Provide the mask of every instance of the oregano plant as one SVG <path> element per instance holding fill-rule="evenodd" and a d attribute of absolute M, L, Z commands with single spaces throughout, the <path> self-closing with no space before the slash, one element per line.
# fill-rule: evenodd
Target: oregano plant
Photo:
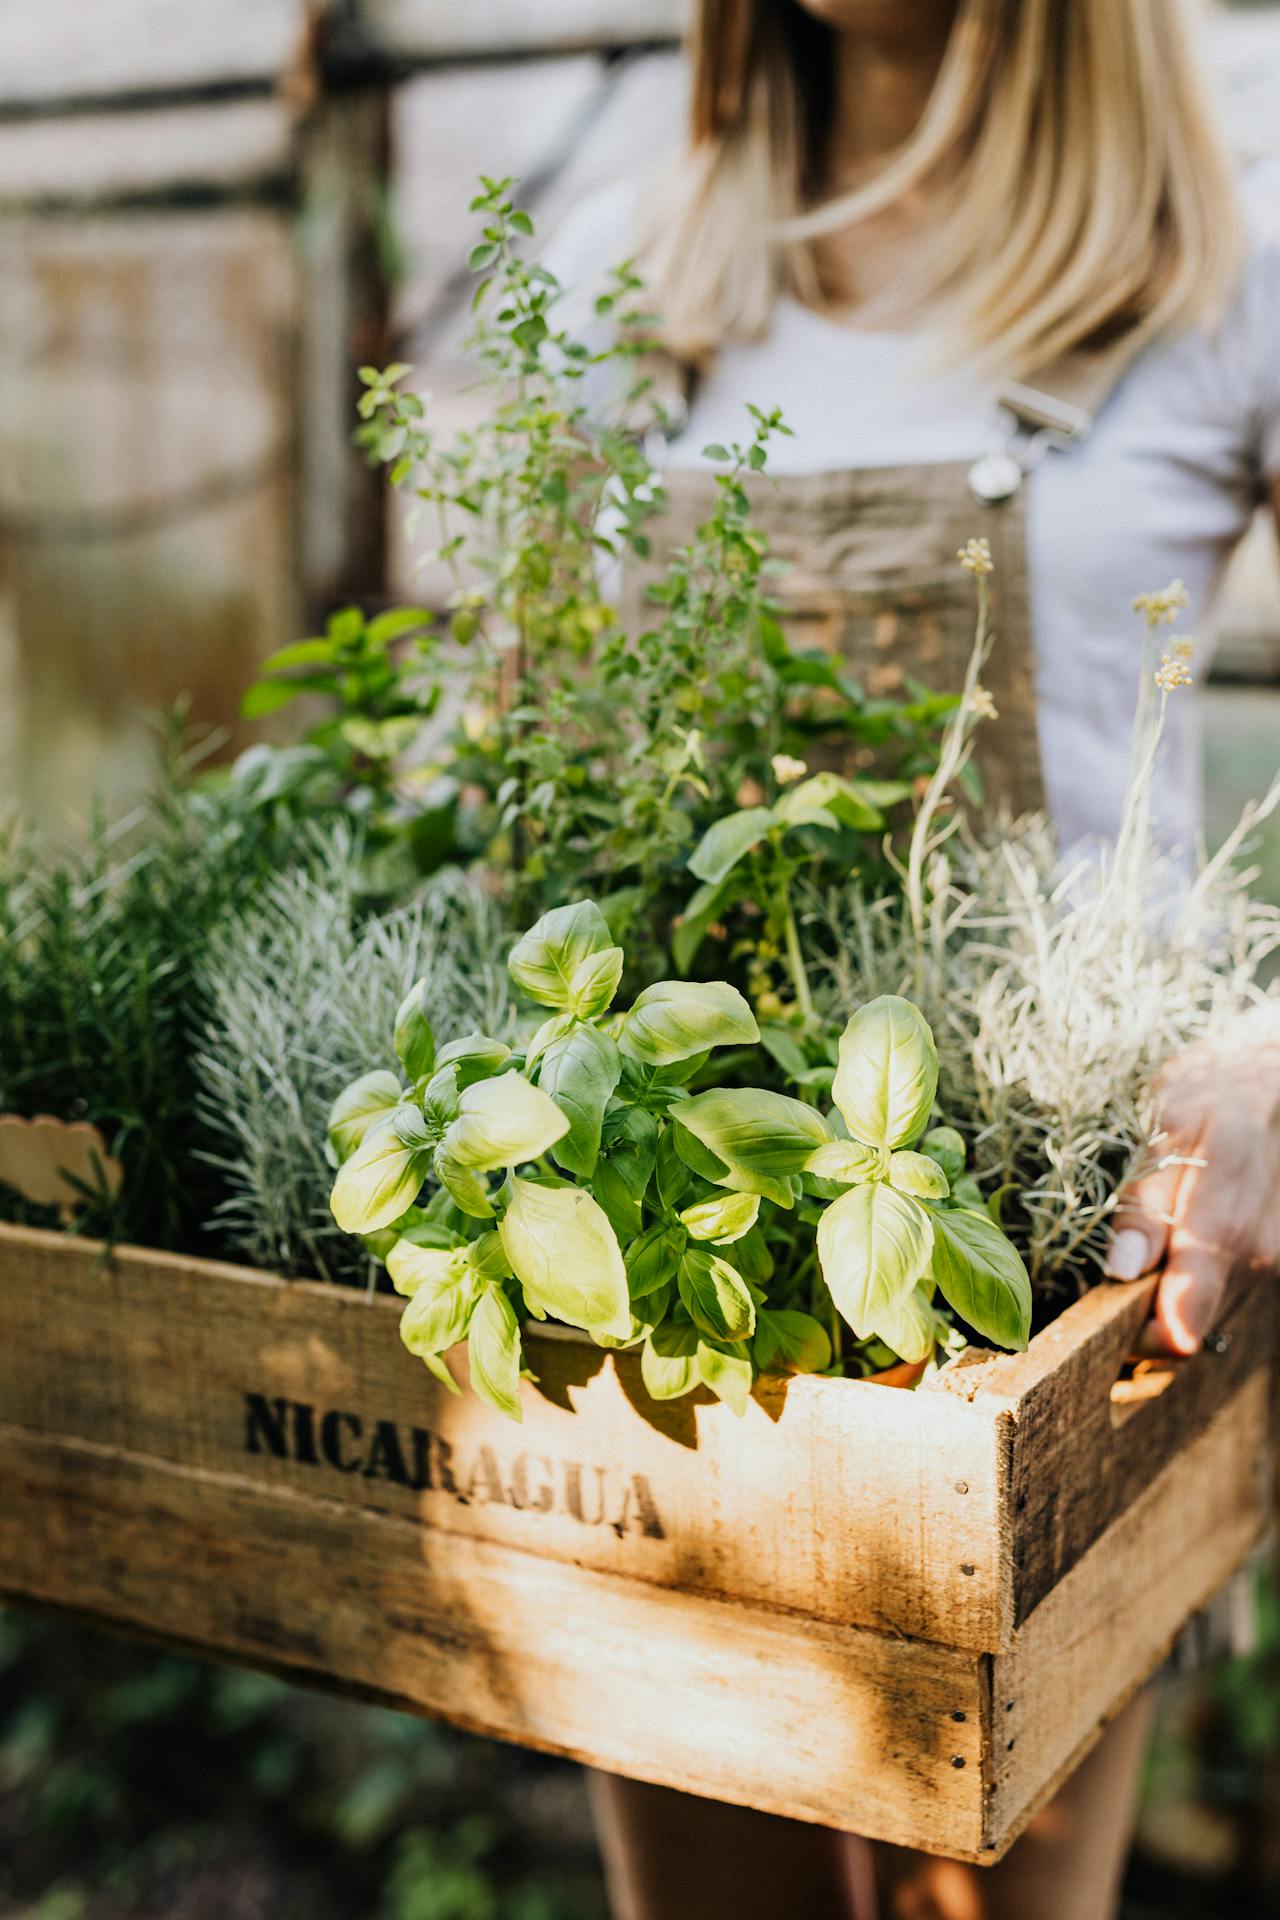
<path fill-rule="evenodd" d="M 373 1071 L 344 1090 L 329 1116 L 328 1149 L 338 1168 L 331 1204 L 340 1227 L 364 1236 L 407 1301 L 401 1335 L 441 1381 L 455 1385 L 444 1354 L 466 1340 L 472 1388 L 495 1409 L 518 1419 L 523 1320 L 550 1318 L 579 1329 L 602 1347 L 640 1347 L 643 1384 L 656 1400 L 704 1387 L 741 1414 L 758 1372 L 869 1371 L 877 1353 L 924 1361 L 949 1328 L 937 1296 L 982 1336 L 1016 1348 L 1028 1340 L 1031 1290 L 1020 1261 L 964 1170 L 965 1146 L 953 1129 L 932 1124 L 938 1061 L 929 1027 L 909 1001 L 886 995 L 854 1012 L 840 1041 L 830 1112 L 766 1088 L 717 1083 L 717 1062 L 741 1064 L 761 1035 L 742 993 L 725 981 L 658 980 L 621 1011 L 614 1007 L 626 960 L 598 903 L 584 899 L 547 912 L 511 949 L 510 977 L 543 1017 L 517 1048 L 477 1033 L 437 1044 L 414 988 L 394 1023 L 401 1073 Z"/>

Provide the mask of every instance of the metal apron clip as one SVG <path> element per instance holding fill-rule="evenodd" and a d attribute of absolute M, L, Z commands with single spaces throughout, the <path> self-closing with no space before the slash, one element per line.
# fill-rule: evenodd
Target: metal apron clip
<path fill-rule="evenodd" d="M 1035 389 L 1013 383 L 1001 387 L 996 396 L 998 407 L 1012 422 L 1002 446 L 978 458 L 968 470 L 967 483 L 974 498 L 986 505 L 1000 505 L 1017 495 L 1026 476 L 1038 465 L 1048 451 L 1065 449 L 1082 440 L 1094 423 L 1090 412 Z"/>

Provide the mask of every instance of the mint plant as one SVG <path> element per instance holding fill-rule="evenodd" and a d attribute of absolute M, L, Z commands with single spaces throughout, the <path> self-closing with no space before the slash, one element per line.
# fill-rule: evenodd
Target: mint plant
<path fill-rule="evenodd" d="M 1008 1346 L 1026 1345 L 1031 1305 L 1026 1272 L 964 1171 L 964 1144 L 949 1127 L 930 1127 L 938 1065 L 930 1030 L 911 1003 L 887 995 L 856 1012 L 841 1038 L 831 1113 L 767 1088 L 693 1084 L 760 1040 L 755 1017 L 739 990 L 726 982 L 656 981 L 622 1013 L 613 1008 L 626 961 L 598 904 L 583 900 L 549 911 L 516 943 L 507 962 L 513 982 L 545 1015 L 521 1047 L 472 1033 L 438 1047 L 416 986 L 394 1024 L 401 1071 L 366 1073 L 339 1097 L 329 1118 L 328 1147 L 338 1169 L 331 1204 L 340 1228 L 363 1235 L 407 1300 L 401 1335 L 441 1381 L 454 1386 L 443 1354 L 465 1338 L 473 1389 L 493 1407 L 518 1419 L 522 1319 L 555 1317 L 606 1347 L 641 1347 L 642 1379 L 654 1399 L 674 1398 L 702 1385 L 742 1413 L 758 1371 L 868 1371 L 867 1353 L 885 1347 L 905 1359 L 926 1359 L 946 1330 L 936 1293 L 979 1333 Z"/>

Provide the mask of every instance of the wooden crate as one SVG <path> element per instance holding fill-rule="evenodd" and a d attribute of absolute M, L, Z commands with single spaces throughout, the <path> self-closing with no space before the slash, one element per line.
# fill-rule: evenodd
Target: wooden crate
<path fill-rule="evenodd" d="M 814 1378 L 764 1382 L 742 1422 L 713 1402 L 654 1406 L 643 1394 L 634 1355 L 607 1356 L 567 1336 L 531 1329 L 522 1427 L 447 1393 L 399 1346 L 396 1302 L 202 1261 L 0 1228 L 0 1592 L 206 1655 L 276 1669 L 648 1780 L 982 1862 L 998 1857 L 1255 1542 L 1268 1512 L 1276 1289 L 1258 1284 L 1232 1310 L 1225 1349 L 1133 1383 L 1118 1379 L 1149 1302 L 1148 1288 L 1098 1288 L 1016 1356 L 966 1357 L 916 1393 Z"/>

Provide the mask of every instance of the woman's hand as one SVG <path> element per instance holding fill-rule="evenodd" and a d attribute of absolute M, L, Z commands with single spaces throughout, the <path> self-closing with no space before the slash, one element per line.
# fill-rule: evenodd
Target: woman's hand
<path fill-rule="evenodd" d="M 1269 1267 L 1280 1263 L 1280 1023 L 1268 1011 L 1245 1020 L 1228 1045 L 1198 1045 L 1171 1061 L 1157 1086 L 1158 1132 L 1147 1169 L 1129 1184 L 1120 1200 L 1106 1264 L 1109 1276 L 1132 1281 L 1153 1272 L 1160 1275 L 1149 1339 L 1157 1350 L 1182 1355 L 1195 1353 L 1221 1313 L 1231 1271 L 1242 1266 Z"/>

